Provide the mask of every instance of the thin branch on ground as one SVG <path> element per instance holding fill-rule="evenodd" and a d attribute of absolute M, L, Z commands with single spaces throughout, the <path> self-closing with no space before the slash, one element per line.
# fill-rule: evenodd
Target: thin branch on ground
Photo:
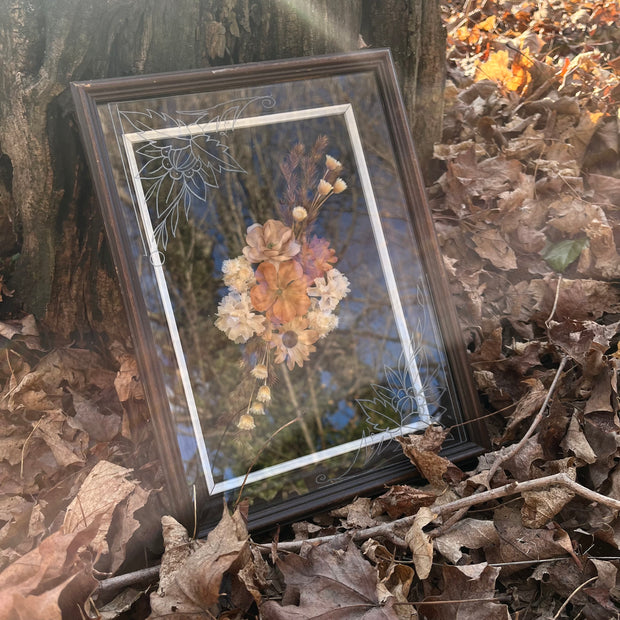
<path fill-rule="evenodd" d="M 568 360 L 568 356 L 564 355 L 562 359 L 547 393 L 546 397 L 538 412 L 527 431 L 520 441 L 499 454 L 489 470 L 487 478 L 487 488 L 490 488 L 493 477 L 501 465 L 508 460 L 516 455 L 523 447 L 532 435 L 542 420 L 545 414 L 548 405 L 554 392 L 562 372 Z"/>
<path fill-rule="evenodd" d="M 566 473 L 559 473 L 540 478 L 521 482 L 513 482 L 497 488 L 479 493 L 431 508 L 437 517 L 444 517 L 458 511 L 466 510 L 472 506 L 527 491 L 539 490 L 554 486 L 564 486 L 585 499 L 620 511 L 620 501 L 593 491 L 574 481 Z M 373 538 L 381 538 L 390 540 L 398 547 L 407 548 L 407 544 L 397 533 L 413 524 L 415 514 L 400 519 L 352 532 L 351 537 L 354 541 L 358 542 Z M 159 567 L 157 566 L 127 574 L 102 580 L 97 589 L 98 594 L 107 594 L 132 585 L 154 581 L 158 575 Z M 298 552 L 304 544 L 318 545 L 332 540 L 344 533 L 339 533 L 305 540 L 287 541 L 278 543 L 277 550 L 287 552 Z M 256 544 L 262 553 L 271 553 L 272 544 Z"/>

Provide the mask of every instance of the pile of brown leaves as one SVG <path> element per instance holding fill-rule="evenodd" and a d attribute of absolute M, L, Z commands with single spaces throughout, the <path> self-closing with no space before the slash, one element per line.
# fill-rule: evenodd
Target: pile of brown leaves
<path fill-rule="evenodd" d="M 463 472 L 439 455 L 445 432 L 436 427 L 402 440 L 403 450 L 429 484 L 392 486 L 379 499 L 360 498 L 348 506 L 294 525 L 296 540 L 260 545 L 249 538 L 241 508 L 232 515 L 225 508 L 221 522 L 205 541 L 193 540 L 170 516 L 162 519 L 165 548 L 157 587 L 113 588 L 111 580 L 95 590 L 98 580 L 143 565 L 161 507 L 160 474 L 154 463 L 134 361 L 119 344 L 102 354 L 71 348 L 46 351 L 31 318 L 0 324 L 6 354 L 0 362 L 3 389 L 0 402 L 0 618 L 216 618 L 434 619 L 605 619 L 620 616 L 620 489 L 618 395 L 620 281 L 620 173 L 619 142 L 620 60 L 619 7 L 614 0 L 468 1 L 444 6 L 449 39 L 444 139 L 435 149 L 444 171 L 430 191 L 436 225 L 480 393 L 487 408 L 489 428 L 498 451 L 484 455 L 475 471 Z"/>

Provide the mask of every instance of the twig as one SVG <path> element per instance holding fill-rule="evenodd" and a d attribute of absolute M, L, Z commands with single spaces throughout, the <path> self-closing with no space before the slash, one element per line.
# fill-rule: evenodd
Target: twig
<path fill-rule="evenodd" d="M 565 486 L 581 497 L 620 511 L 620 501 L 600 494 L 585 487 L 574 481 L 564 472 L 532 480 L 512 483 L 435 507 L 431 508 L 438 517 L 447 515 L 474 505 L 527 491 L 537 490 L 553 486 Z M 361 541 L 376 537 L 390 538 L 398 547 L 407 548 L 406 542 L 394 533 L 400 529 L 411 526 L 416 516 L 412 515 L 376 526 L 355 531 L 351 536 L 354 541 Z M 97 594 L 108 594 L 119 589 L 140 583 L 152 582 L 157 578 L 159 567 L 158 566 L 103 580 L 99 583 Z M 277 547 L 278 551 L 297 552 L 304 543 L 315 545 L 330 541 L 343 534 L 334 534 L 306 540 L 280 542 Z M 257 544 L 256 547 L 263 553 L 270 553 L 272 549 L 271 544 Z"/>
<path fill-rule="evenodd" d="M 500 487 L 479 493 L 438 506 L 431 507 L 432 511 L 439 517 L 447 515 L 478 504 L 527 491 L 538 490 L 553 486 L 564 486 L 584 498 L 620 511 L 620 501 L 593 491 L 574 481 L 566 473 L 559 473 L 540 478 L 521 482 L 513 482 Z M 353 541 L 361 541 L 369 538 L 387 536 L 395 530 L 412 525 L 416 515 L 412 515 L 394 521 L 388 522 L 369 528 L 357 530 L 352 534 Z M 298 551 L 304 542 L 315 545 L 330 541 L 335 537 L 343 534 L 334 534 L 301 541 L 290 541 L 278 543 L 278 550 L 293 552 Z M 271 545 L 258 545 L 262 552 L 271 552 Z"/>
<path fill-rule="evenodd" d="M 598 575 L 589 579 L 576 588 L 569 596 L 559 609 L 557 613 L 554 615 L 553 620 L 557 620 L 562 612 L 573 597 L 583 588 L 590 583 L 598 579 Z"/>
<path fill-rule="evenodd" d="M 562 359 L 547 393 L 546 397 L 538 412 L 527 431 L 520 441 L 512 446 L 502 454 L 499 455 L 492 465 L 487 476 L 487 488 L 489 488 L 493 477 L 501 465 L 503 463 L 514 456 L 518 452 L 520 451 L 531 436 L 543 418 L 547 407 L 559 380 L 561 374 L 568 360 L 568 356 L 564 355 Z"/>
<path fill-rule="evenodd" d="M 556 287 L 556 291 L 554 300 L 552 308 L 549 316 L 545 322 L 545 326 L 549 329 L 551 322 L 556 311 L 559 298 L 560 290 L 563 278 L 562 274 L 559 275 Z"/>
<path fill-rule="evenodd" d="M 21 450 L 20 467 L 20 478 L 23 478 L 24 462 L 25 452 L 27 443 L 31 438 L 34 433 L 42 422 L 45 417 L 41 417 L 36 423 L 33 427 L 31 431 L 25 440 Z"/>
<path fill-rule="evenodd" d="M 155 566 L 116 576 L 105 579 L 99 582 L 96 592 L 97 596 L 103 596 L 117 591 L 121 589 L 139 584 L 150 584 L 159 577 L 160 565 Z"/>

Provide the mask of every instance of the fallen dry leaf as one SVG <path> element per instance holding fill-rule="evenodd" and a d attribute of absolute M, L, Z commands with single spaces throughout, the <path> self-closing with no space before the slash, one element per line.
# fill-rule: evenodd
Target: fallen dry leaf
<path fill-rule="evenodd" d="M 478 620 L 482 618 L 490 620 L 511 620 L 508 607 L 493 600 L 495 593 L 495 582 L 500 572 L 499 568 L 489 566 L 485 563 L 466 566 L 442 565 L 443 585 L 443 590 L 441 594 L 436 596 L 426 596 L 418 611 L 430 620 Z M 455 601 L 451 603 L 439 604 L 431 604 L 440 601 Z M 467 599 L 474 599 L 470 603 Z"/>
<path fill-rule="evenodd" d="M 13 563 L 0 573 L 0 619 L 7 620 L 41 618 L 52 620 L 68 617 L 73 617 L 97 584 L 92 575 L 92 557 L 84 551 L 96 535 L 99 528 L 99 520 L 95 520 L 86 528 L 67 534 L 57 532 L 42 541 L 40 545 Z"/>
<path fill-rule="evenodd" d="M 378 594 L 378 583 L 376 571 L 363 557 L 355 545 L 345 537 L 338 537 L 329 542 L 311 548 L 304 558 L 291 553 L 277 563 L 282 573 L 286 586 L 281 605 L 274 601 L 267 601 L 260 608 L 262 619 L 267 620 L 284 620 L 320 618 L 327 620 L 400 620 L 392 607 L 393 599 L 382 603 Z"/>
<path fill-rule="evenodd" d="M 158 591 L 151 594 L 151 611 L 150 620 L 166 617 L 176 614 L 182 617 L 203 613 L 216 605 L 220 596 L 220 586 L 225 573 L 237 563 L 239 570 L 251 560 L 248 541 L 249 537 L 243 518 L 238 509 L 232 516 L 224 506 L 223 515 L 219 523 L 209 534 L 206 541 L 197 541 L 194 550 L 186 557 L 187 550 L 186 533 L 168 517 L 163 521 L 167 529 L 167 545 L 162 563 L 162 586 Z M 166 558 L 166 554 L 173 554 L 174 560 Z"/>
<path fill-rule="evenodd" d="M 403 485 L 392 485 L 388 491 L 373 501 L 371 512 L 372 516 L 377 516 L 384 512 L 392 519 L 415 514 L 420 507 L 432 505 L 436 499 L 436 494 L 421 490 L 411 486 Z"/>
<path fill-rule="evenodd" d="M 441 431 L 441 442 L 437 440 L 438 435 L 436 430 L 429 426 L 423 435 L 409 435 L 395 438 L 401 445 L 404 453 L 416 467 L 422 476 L 427 479 L 432 486 L 438 489 L 443 489 L 446 485 L 445 477 L 454 480 L 460 480 L 463 476 L 461 470 L 445 458 L 437 454 L 445 437 L 445 432 Z"/>
<path fill-rule="evenodd" d="M 465 518 L 458 522 L 447 532 L 436 538 L 434 542 L 438 552 L 440 553 L 452 563 L 457 564 L 463 556 L 462 548 L 474 549 L 478 549 L 499 543 L 498 535 L 492 520 L 481 520 L 469 518 Z"/>
<path fill-rule="evenodd" d="M 433 555 L 433 543 L 429 535 L 423 531 L 423 528 L 433 521 L 438 516 L 428 508 L 424 507 L 417 512 L 412 525 L 405 535 L 405 540 L 412 554 L 414 564 L 418 578 L 423 580 L 427 578 L 432 567 Z"/>
<path fill-rule="evenodd" d="M 91 542 L 92 547 L 99 553 L 105 553 L 109 551 L 106 538 L 112 522 L 113 514 L 118 504 L 124 501 L 136 489 L 136 483 L 126 479 L 132 471 L 107 461 L 100 461 L 95 466 L 84 481 L 76 496 L 68 507 L 63 524 L 63 533 L 70 533 L 85 527 L 96 521 L 100 523 L 98 532 Z"/>

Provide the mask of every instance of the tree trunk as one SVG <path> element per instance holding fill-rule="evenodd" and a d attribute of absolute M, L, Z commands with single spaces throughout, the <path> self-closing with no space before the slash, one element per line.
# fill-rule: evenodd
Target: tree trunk
<path fill-rule="evenodd" d="M 0 0 L 0 80 L 0 272 L 15 290 L 15 299 L 1 302 L 0 313 L 5 317 L 22 309 L 43 321 L 49 333 L 84 344 L 95 334 L 103 335 L 107 341 L 129 338 L 114 270 L 108 251 L 74 120 L 68 86 L 70 81 L 139 74 L 354 50 L 363 45 L 392 48 L 423 169 L 441 129 L 445 40 L 439 13 L 439 0 L 339 0 L 107 0 Z"/>

